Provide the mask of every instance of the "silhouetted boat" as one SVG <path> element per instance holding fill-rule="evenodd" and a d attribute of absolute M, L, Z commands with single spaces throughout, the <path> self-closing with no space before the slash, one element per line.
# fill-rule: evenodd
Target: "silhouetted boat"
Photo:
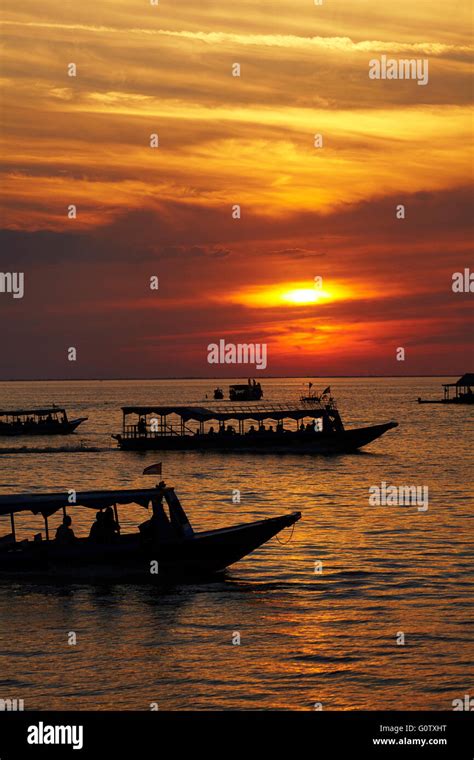
<path fill-rule="evenodd" d="M 221 400 L 224 398 L 224 394 L 222 389 L 219 387 L 214 390 L 214 399 L 217 400 Z"/>
<path fill-rule="evenodd" d="M 203 450 L 231 450 L 261 452 L 320 453 L 324 454 L 352 452 L 366 445 L 398 425 L 394 422 L 346 430 L 339 415 L 334 399 L 328 398 L 325 404 L 321 399 L 305 405 L 273 404 L 247 406 L 217 407 L 185 406 L 147 406 L 123 407 L 123 422 L 122 433 L 112 436 L 123 450 L 169 449 L 174 450 L 198 449 Z M 138 422 L 129 424 L 129 415 L 138 416 Z M 267 421 L 276 422 L 276 428 L 264 426 Z M 230 422 L 237 423 L 238 429 L 233 426 Z M 293 429 L 284 426 L 291 424 Z M 214 424 L 219 427 L 215 431 Z"/>
<path fill-rule="evenodd" d="M 229 399 L 232 401 L 259 401 L 263 396 L 263 391 L 259 382 L 257 382 L 253 379 L 249 378 L 247 384 L 236 384 L 229 386 Z"/>
<path fill-rule="evenodd" d="M 314 392 L 310 391 L 313 386 L 313 382 L 308 382 L 308 395 L 302 395 L 300 398 L 301 403 L 305 404 L 318 403 L 325 400 L 330 398 L 330 387 L 327 387 L 322 393 L 320 397 Z"/>
<path fill-rule="evenodd" d="M 474 373 L 466 373 L 455 383 L 443 384 L 444 394 L 444 399 L 426 399 L 418 398 L 418 403 L 423 404 L 474 404 L 474 394 L 472 389 L 474 386 Z M 450 389 L 455 388 L 455 395 L 450 397 Z"/>
<path fill-rule="evenodd" d="M 54 406 L 46 408 L 34 409 L 0 410 L 0 436 L 12 436 L 25 435 L 29 436 L 44 435 L 63 435 L 72 433 L 80 424 L 89 418 L 85 417 L 68 420 L 66 410 L 63 408 Z"/>
<path fill-rule="evenodd" d="M 294 512 L 281 516 L 214 530 L 199 532 L 194 531 L 173 489 L 162 483 L 151 489 L 101 491 L 77 493 L 75 505 L 70 505 L 70 493 L 9 495 L 0 497 L 0 515 L 10 515 L 11 533 L 0 540 L 0 579 L 57 580 L 70 582 L 112 580 L 156 583 L 165 578 L 187 577 L 194 578 L 220 572 L 261 546 L 285 528 L 293 525 L 301 516 L 301 512 Z M 139 532 L 112 536 L 108 542 L 97 542 L 90 538 L 75 538 L 66 544 L 49 538 L 48 517 L 60 510 L 81 507 L 98 510 L 113 506 L 118 527 L 117 505 L 133 504 L 146 508 L 151 504 L 153 511 L 153 518 L 139 526 Z M 16 541 L 14 515 L 21 511 L 30 511 L 34 514 L 43 514 L 46 540 L 38 533 L 32 541 Z M 162 502 L 164 497 L 168 507 L 168 515 Z"/>

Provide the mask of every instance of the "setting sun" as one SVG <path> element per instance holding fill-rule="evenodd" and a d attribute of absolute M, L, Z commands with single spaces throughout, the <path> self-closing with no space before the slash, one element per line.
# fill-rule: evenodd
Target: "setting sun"
<path fill-rule="evenodd" d="M 316 288 L 300 288 L 288 291 L 282 294 L 282 300 L 293 305 L 305 305 L 315 303 L 330 298 L 330 294 L 324 290 Z"/>
<path fill-rule="evenodd" d="M 291 282 L 278 285 L 255 286 L 241 290 L 230 295 L 229 300 L 253 308 L 269 308 L 277 306 L 296 307 L 301 307 L 353 298 L 354 294 L 345 286 L 331 282 L 327 287 L 316 284 L 312 287 L 308 286 L 308 282 Z"/>

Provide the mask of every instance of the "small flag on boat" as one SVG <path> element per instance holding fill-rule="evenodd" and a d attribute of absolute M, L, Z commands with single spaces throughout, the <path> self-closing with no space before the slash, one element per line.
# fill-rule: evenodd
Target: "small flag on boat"
<path fill-rule="evenodd" d="M 157 474 L 161 476 L 162 474 L 162 463 L 160 462 L 147 467 L 143 470 L 143 475 L 148 474 Z"/>
<path fill-rule="evenodd" d="M 322 392 L 322 396 L 329 394 L 330 394 L 330 386 L 329 386 Z"/>
<path fill-rule="evenodd" d="M 310 389 L 313 385 L 313 384 L 314 383 L 310 382 L 308 384 Z"/>

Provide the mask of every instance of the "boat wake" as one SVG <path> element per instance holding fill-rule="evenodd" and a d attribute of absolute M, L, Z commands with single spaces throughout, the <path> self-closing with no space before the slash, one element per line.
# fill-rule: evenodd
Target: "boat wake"
<path fill-rule="evenodd" d="M 49 447 L 30 447 L 26 446 L 20 447 L 4 447 L 0 448 L 0 454 L 24 454 L 47 453 L 62 453 L 95 452 L 116 451 L 115 447 L 99 447 L 80 445 L 69 445 L 71 446 Z"/>

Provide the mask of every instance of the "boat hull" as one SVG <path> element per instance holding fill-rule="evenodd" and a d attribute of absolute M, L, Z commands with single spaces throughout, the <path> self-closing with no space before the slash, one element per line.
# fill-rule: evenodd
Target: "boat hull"
<path fill-rule="evenodd" d="M 103 545 L 93 543 L 87 539 L 80 539 L 72 546 L 63 546 L 51 541 L 18 545 L 13 549 L 0 551 L 0 580 L 18 581 L 22 579 L 37 582 L 121 582 L 160 583 L 174 579 L 194 579 L 215 575 L 249 554 L 287 527 L 292 526 L 301 516 L 300 511 L 278 517 L 206 532 L 196 533 L 191 537 L 163 542 L 145 543 L 139 534 L 121 536 L 116 543 Z"/>
<path fill-rule="evenodd" d="M 0 425 L 0 436 L 10 437 L 25 436 L 36 436 L 65 435 L 73 433 L 80 424 L 88 419 L 87 417 L 74 419 L 64 423 L 50 423 L 34 424 L 28 423 L 20 425 Z"/>
<path fill-rule="evenodd" d="M 375 440 L 389 430 L 398 426 L 394 421 L 384 424 L 327 433 L 286 432 L 282 434 L 274 432 L 251 435 L 228 435 L 224 434 L 204 435 L 148 436 L 124 437 L 120 435 L 113 436 L 123 450 L 141 451 L 150 450 L 207 450 L 255 452 L 320 454 L 351 453 Z"/>

